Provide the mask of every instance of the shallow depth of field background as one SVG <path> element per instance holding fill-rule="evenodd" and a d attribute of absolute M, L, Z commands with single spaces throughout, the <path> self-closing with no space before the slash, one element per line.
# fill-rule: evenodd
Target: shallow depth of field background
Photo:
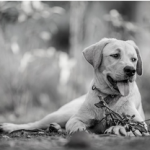
<path fill-rule="evenodd" d="M 0 2 L 0 122 L 14 122 L 21 123 L 36 120 L 57 109 L 67 102 L 87 92 L 93 73 L 92 67 L 86 62 L 82 55 L 82 50 L 86 47 L 98 41 L 104 37 L 111 37 L 126 40 L 134 40 L 140 48 L 143 60 L 144 74 L 142 77 L 138 77 L 137 81 L 143 100 L 144 110 L 147 115 L 147 118 L 150 118 L 150 39 L 150 2 L 98 2 L 35 2 Z"/>

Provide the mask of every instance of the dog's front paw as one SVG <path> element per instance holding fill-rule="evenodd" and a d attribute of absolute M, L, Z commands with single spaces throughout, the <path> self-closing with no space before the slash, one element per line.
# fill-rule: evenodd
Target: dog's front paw
<path fill-rule="evenodd" d="M 145 132 L 141 133 L 140 131 L 136 129 L 128 132 L 126 131 L 125 127 L 121 126 L 117 125 L 119 126 L 112 126 L 105 131 L 106 134 L 112 134 L 124 136 L 149 136 L 149 135 L 148 131 L 147 133 Z"/>
<path fill-rule="evenodd" d="M 106 130 L 105 133 L 108 134 L 113 134 L 117 135 L 126 136 L 128 135 L 126 131 L 125 127 L 121 126 L 112 126 Z"/>
<path fill-rule="evenodd" d="M 82 131 L 86 131 L 86 125 L 82 122 L 76 119 L 70 119 L 67 123 L 66 125 L 66 129 L 68 134 L 72 134 L 79 131 L 79 132 Z"/>
<path fill-rule="evenodd" d="M 10 133 L 16 130 L 17 130 L 17 125 L 9 123 L 4 123 L 0 124 L 0 133 Z"/>

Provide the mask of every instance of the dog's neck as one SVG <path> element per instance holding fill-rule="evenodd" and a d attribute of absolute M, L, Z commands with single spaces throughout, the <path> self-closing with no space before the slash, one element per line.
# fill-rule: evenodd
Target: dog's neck
<path fill-rule="evenodd" d="M 91 86 L 95 85 L 101 92 L 102 93 L 106 95 L 120 95 L 120 93 L 114 89 L 109 87 L 102 75 L 99 74 L 99 76 L 96 76 L 95 74 L 94 79 L 92 84 L 94 84 Z"/>
<path fill-rule="evenodd" d="M 103 100 L 107 103 L 105 104 L 110 104 L 111 101 L 115 99 L 119 100 L 118 99 L 122 96 L 118 95 L 110 95 L 112 94 L 109 95 L 101 92 L 100 89 L 99 89 L 94 85 L 93 84 L 92 89 L 94 92 L 95 90 L 95 94 L 100 98 L 98 99 Z"/>

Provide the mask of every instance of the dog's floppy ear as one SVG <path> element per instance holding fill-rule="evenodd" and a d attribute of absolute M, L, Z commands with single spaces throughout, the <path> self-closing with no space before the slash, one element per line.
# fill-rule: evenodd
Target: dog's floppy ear
<path fill-rule="evenodd" d="M 83 50 L 83 54 L 85 58 L 95 69 L 99 67 L 101 65 L 102 59 L 102 52 L 105 46 L 113 40 L 114 40 L 116 39 L 111 39 L 105 38 L 100 41 L 88 47 Z"/>
<path fill-rule="evenodd" d="M 137 68 L 137 73 L 138 75 L 142 75 L 142 60 L 140 55 L 138 46 L 132 41 L 128 40 L 130 41 L 127 41 L 128 43 L 132 45 L 135 49 L 137 54 L 138 60 L 136 70 Z"/>

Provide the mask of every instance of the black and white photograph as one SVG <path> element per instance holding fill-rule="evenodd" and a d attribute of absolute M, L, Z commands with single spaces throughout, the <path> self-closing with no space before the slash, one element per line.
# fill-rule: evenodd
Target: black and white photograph
<path fill-rule="evenodd" d="M 0 1 L 0 149 L 7 150 L 90 150 L 139 150 L 150 149 L 150 1 L 39 1 L 25 1 Z"/>

